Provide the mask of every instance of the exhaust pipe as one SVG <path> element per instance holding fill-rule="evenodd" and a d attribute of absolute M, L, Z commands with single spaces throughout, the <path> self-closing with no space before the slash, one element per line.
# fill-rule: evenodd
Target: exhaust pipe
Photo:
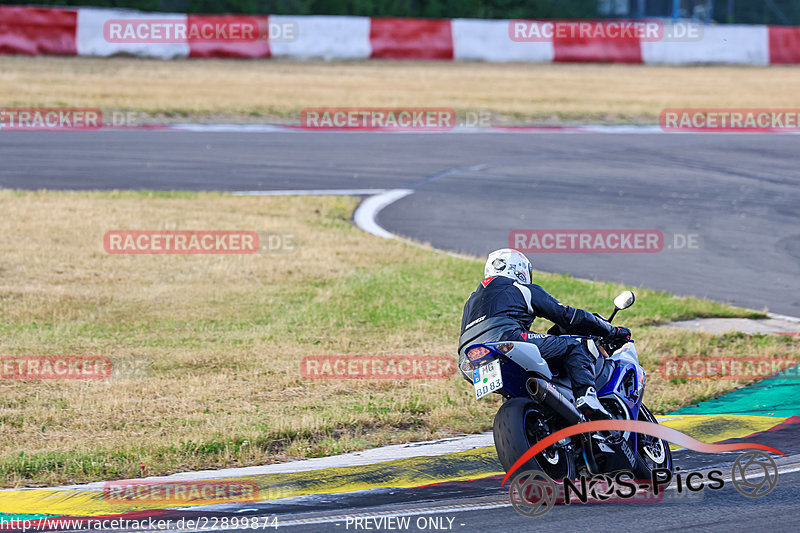
<path fill-rule="evenodd" d="M 526 384 L 526 388 L 532 398 L 536 401 L 549 407 L 568 422 L 571 425 L 577 424 L 583 422 L 584 418 L 576 408 L 556 387 L 542 379 L 538 378 L 529 378 Z"/>

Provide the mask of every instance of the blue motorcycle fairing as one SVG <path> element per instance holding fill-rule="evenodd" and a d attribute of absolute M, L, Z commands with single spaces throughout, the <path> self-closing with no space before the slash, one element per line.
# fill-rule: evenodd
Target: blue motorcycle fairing
<path fill-rule="evenodd" d="M 633 355 L 637 362 L 633 363 L 633 357 L 612 357 L 616 362 L 616 367 L 609 382 L 602 387 L 598 393 L 598 397 L 607 397 L 613 395 L 620 399 L 628 412 L 631 420 L 637 420 L 642 402 L 646 381 L 646 374 L 644 370 L 638 363 L 638 357 L 633 349 Z M 630 439 L 633 451 L 637 449 L 637 439 L 638 435 L 634 433 Z"/>

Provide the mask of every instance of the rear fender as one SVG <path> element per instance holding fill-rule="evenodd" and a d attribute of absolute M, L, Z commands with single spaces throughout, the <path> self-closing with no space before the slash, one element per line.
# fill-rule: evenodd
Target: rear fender
<path fill-rule="evenodd" d="M 503 356 L 512 361 L 528 372 L 533 372 L 547 379 L 552 379 L 552 374 L 547 363 L 541 354 L 537 346 L 533 344 L 525 342 L 519 342 L 503 341 L 499 342 L 484 343 L 486 346 L 495 347 L 501 345 L 513 345 L 512 349 L 506 352 Z"/>

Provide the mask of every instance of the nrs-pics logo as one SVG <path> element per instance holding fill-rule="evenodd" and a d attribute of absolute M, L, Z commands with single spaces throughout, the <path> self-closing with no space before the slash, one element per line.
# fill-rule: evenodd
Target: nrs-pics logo
<path fill-rule="evenodd" d="M 722 490 L 729 481 L 739 493 L 749 498 L 759 498 L 767 495 L 776 488 L 779 471 L 777 464 L 767 452 L 786 456 L 781 451 L 766 445 L 752 442 L 724 443 L 704 443 L 672 428 L 648 422 L 627 420 L 604 420 L 581 423 L 558 431 L 539 441 L 520 457 L 510 469 L 502 481 L 503 486 L 510 478 L 509 495 L 512 506 L 521 514 L 534 517 L 546 514 L 556 503 L 625 502 L 660 502 L 701 495 L 704 490 Z M 599 431 L 627 432 L 653 436 L 701 453 L 717 453 L 743 450 L 734 462 L 726 479 L 724 469 L 716 468 L 699 471 L 683 471 L 679 468 L 653 468 L 650 479 L 636 479 L 630 471 L 618 471 L 614 473 L 556 480 L 539 470 L 519 471 L 520 467 L 552 444 L 568 437 Z"/>
<path fill-rule="evenodd" d="M 731 482 L 740 494 L 752 498 L 762 497 L 770 493 L 776 487 L 779 473 L 777 463 L 765 452 L 757 451 L 747 452 L 740 455 L 735 461 L 731 471 Z"/>
<path fill-rule="evenodd" d="M 509 496 L 512 506 L 516 511 L 525 516 L 535 517 L 544 515 L 557 504 L 608 502 L 613 503 L 623 502 L 644 503 L 663 502 L 667 493 L 658 489 L 658 484 L 662 482 L 663 472 L 654 472 L 652 480 L 637 480 L 631 471 L 621 471 L 611 474 L 602 474 L 591 476 L 581 476 L 575 479 L 567 478 L 556 481 L 543 472 L 536 470 L 528 470 L 516 475 L 509 487 Z"/>
<path fill-rule="evenodd" d="M 579 477 L 575 479 L 567 478 L 556 481 L 543 472 L 536 470 L 524 471 L 516 475 L 509 486 L 509 497 L 512 507 L 520 514 L 531 517 L 539 517 L 547 513 L 557 504 L 569 505 L 573 503 L 666 503 L 670 502 L 681 503 L 702 499 L 702 494 L 705 489 L 717 491 L 723 489 L 729 481 L 739 493 L 749 498 L 759 498 L 767 495 L 776 488 L 779 471 L 777 464 L 768 454 L 758 450 L 743 452 L 735 461 L 726 480 L 722 468 L 700 471 L 682 471 L 677 467 L 674 472 L 667 469 L 653 469 L 651 480 L 637 480 L 631 471 L 619 471 L 612 474 Z M 667 493 L 668 488 L 675 489 Z"/>

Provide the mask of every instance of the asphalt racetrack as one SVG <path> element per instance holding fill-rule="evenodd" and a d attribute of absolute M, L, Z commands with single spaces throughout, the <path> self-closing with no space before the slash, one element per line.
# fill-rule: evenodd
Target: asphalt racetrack
<path fill-rule="evenodd" d="M 481 255 L 508 244 L 510 231 L 520 229 L 658 229 L 664 234 L 664 250 L 658 253 L 532 253 L 534 268 L 702 297 L 792 316 L 800 316 L 800 137 L 795 135 L 737 134 L 531 134 L 481 133 L 443 134 L 275 133 L 148 131 L 4 133 L 0 137 L 0 187 L 30 189 L 280 190 L 287 189 L 376 189 L 411 188 L 416 192 L 383 209 L 377 221 L 390 231 L 445 249 Z"/>
<path fill-rule="evenodd" d="M 138 131 L 0 134 L 0 187 L 27 189 L 128 189 L 240 191 L 302 189 L 414 189 L 414 193 L 384 208 L 377 220 L 386 230 L 446 249 L 479 255 L 508 244 L 509 233 L 516 229 L 659 229 L 668 237 L 660 253 L 610 254 L 531 254 L 536 269 L 665 290 L 800 317 L 800 137 L 793 135 L 526 133 L 376 134 Z M 413 517 L 444 517 L 440 529 L 455 531 L 666 531 L 680 528 L 700 531 L 800 530 L 800 475 L 797 468 L 800 438 L 797 423 L 784 434 L 767 435 L 769 443 L 793 456 L 773 493 L 762 499 L 748 499 L 729 487 L 719 491 L 704 491 L 702 499 L 670 504 L 606 504 L 559 506 L 543 518 L 526 518 L 513 511 L 497 479 L 427 488 L 308 498 L 282 504 L 247 504 L 249 515 L 276 514 L 287 531 L 365 531 L 345 522 L 344 515 L 404 514 Z M 677 451 L 675 464 L 685 470 L 730 464 L 734 457 L 711 457 Z M 669 247 L 675 234 L 696 236 L 699 248 L 678 250 Z"/>

